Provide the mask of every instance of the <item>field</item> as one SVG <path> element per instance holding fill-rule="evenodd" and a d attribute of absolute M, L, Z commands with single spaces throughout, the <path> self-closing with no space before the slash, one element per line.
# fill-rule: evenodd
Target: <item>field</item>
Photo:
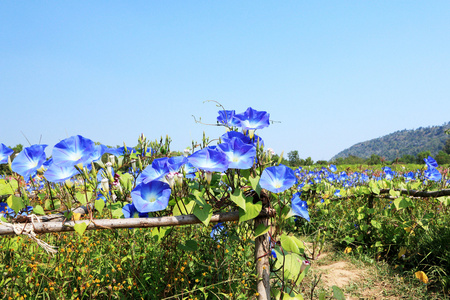
<path fill-rule="evenodd" d="M 400 299 L 447 299 L 450 285 L 449 210 L 450 197 L 448 167 L 440 166 L 429 156 L 422 165 L 338 166 L 293 168 L 280 164 L 281 158 L 274 160 L 272 152 L 254 132 L 269 125 L 268 114 L 250 109 L 245 112 L 220 111 L 217 121 L 230 130 L 220 137 L 222 143 L 215 145 L 207 138 L 180 153 L 170 151 L 170 138 L 152 141 L 141 135 L 135 147 L 107 148 L 81 136 L 67 138 L 54 146 L 51 159 L 46 158 L 43 144 L 26 147 L 12 159 L 12 150 L 1 144 L 0 163 L 9 167 L 0 181 L 1 211 L 0 236 L 1 299 L 331 299 Z"/>

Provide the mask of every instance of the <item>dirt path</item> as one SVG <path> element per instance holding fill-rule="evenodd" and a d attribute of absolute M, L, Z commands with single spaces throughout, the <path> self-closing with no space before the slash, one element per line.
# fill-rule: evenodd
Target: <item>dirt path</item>
<path fill-rule="evenodd" d="M 327 295 L 332 295 L 331 290 L 332 286 L 338 286 L 344 293 L 347 300 L 358 300 L 363 299 L 367 300 L 378 299 L 383 299 L 394 300 L 404 298 L 395 295 L 395 284 L 389 280 L 385 280 L 377 274 L 376 266 L 370 266 L 358 267 L 352 263 L 350 258 L 337 256 L 332 252 L 325 252 L 316 260 L 311 261 L 311 272 L 310 281 L 316 276 L 320 276 L 320 280 L 317 286 L 317 292 L 322 290 L 327 291 Z"/>

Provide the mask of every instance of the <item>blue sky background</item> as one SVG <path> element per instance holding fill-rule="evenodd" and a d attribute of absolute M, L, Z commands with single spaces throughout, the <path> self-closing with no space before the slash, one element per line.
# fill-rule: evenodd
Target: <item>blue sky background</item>
<path fill-rule="evenodd" d="M 356 143 L 376 138 L 395 131 L 442 124 L 450 120 L 450 1 L 409 1 L 0 1 L 0 91 L 1 113 L 0 142 L 10 146 L 20 143 L 28 147 L 28 142 L 48 144 L 50 149 L 60 140 L 78 134 L 107 145 L 135 145 L 140 132 L 153 140 L 167 134 L 173 139 L 172 150 L 181 150 L 202 138 L 203 130 L 212 139 L 224 133 L 223 128 L 195 124 L 192 114 L 206 123 L 215 123 L 218 108 L 205 100 L 215 100 L 240 114 L 249 107 L 269 112 L 272 120 L 281 122 L 257 132 L 278 154 L 298 150 L 301 158 L 327 159 Z"/>

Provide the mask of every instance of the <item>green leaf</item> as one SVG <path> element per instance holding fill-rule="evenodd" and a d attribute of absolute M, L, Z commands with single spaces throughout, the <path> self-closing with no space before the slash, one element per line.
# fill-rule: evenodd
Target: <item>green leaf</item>
<path fill-rule="evenodd" d="M 230 195 L 230 199 L 239 207 L 245 211 L 246 211 L 246 199 L 243 195 L 243 194 L 242 190 L 238 189 L 236 189 L 233 194 Z"/>
<path fill-rule="evenodd" d="M 25 208 L 25 206 L 22 198 L 12 195 L 7 198 L 7 202 L 8 206 L 12 209 L 17 213 L 24 208 Z"/>
<path fill-rule="evenodd" d="M 405 197 L 401 197 L 394 200 L 394 204 L 395 206 L 398 210 L 406 208 L 410 206 L 411 206 L 411 200 L 409 198 Z"/>
<path fill-rule="evenodd" d="M 120 218 L 124 215 L 123 214 L 122 208 L 117 208 L 113 210 L 112 211 L 112 216 L 116 218 Z"/>
<path fill-rule="evenodd" d="M 441 197 L 436 198 L 445 206 L 449 206 L 450 204 L 450 197 L 448 196 L 445 196 Z"/>
<path fill-rule="evenodd" d="M 12 181 L 8 182 L 6 180 L 2 179 L 0 179 L 0 195 L 5 195 L 14 194 L 14 190 L 17 189 L 17 183 L 16 181 Z"/>
<path fill-rule="evenodd" d="M 85 205 L 87 203 L 86 199 L 86 195 L 79 192 L 78 191 L 75 195 L 77 200 L 83 205 Z"/>
<path fill-rule="evenodd" d="M 244 222 L 253 219 L 258 216 L 261 211 L 262 207 L 262 203 L 263 202 L 259 201 L 255 204 L 253 204 L 253 200 L 251 198 L 247 198 L 246 201 L 246 211 L 245 211 L 240 208 L 239 209 L 239 222 Z"/>
<path fill-rule="evenodd" d="M 251 184 L 253 190 L 260 196 L 261 188 L 260 184 L 259 186 L 260 176 L 255 176 L 257 177 L 250 177 L 249 180 Z"/>
<path fill-rule="evenodd" d="M 393 189 L 392 188 L 389 192 L 389 194 L 393 197 L 399 197 L 400 195 L 400 191 L 397 191 Z"/>
<path fill-rule="evenodd" d="M 379 195 L 380 194 L 380 190 L 376 181 L 370 181 L 369 184 L 370 190 L 371 188 L 372 193 Z"/>
<path fill-rule="evenodd" d="M 187 251 L 197 251 L 198 247 L 197 242 L 193 240 L 187 240 L 185 245 L 181 243 L 177 244 L 177 247 L 182 250 Z"/>
<path fill-rule="evenodd" d="M 251 173 L 251 169 L 242 169 L 241 171 L 240 169 L 240 174 L 243 178 L 248 179 L 249 179 Z"/>
<path fill-rule="evenodd" d="M 37 205 L 33 208 L 33 212 L 36 214 L 41 215 L 45 215 L 44 209 L 41 207 L 43 206 Z"/>
<path fill-rule="evenodd" d="M 381 229 L 382 226 L 381 223 L 375 220 L 371 220 L 371 223 L 374 228 Z"/>
<path fill-rule="evenodd" d="M 192 201 L 193 199 L 197 205 L 203 206 L 207 204 L 206 199 L 203 197 L 205 190 L 200 191 L 198 190 L 193 190 L 190 195 L 189 197 Z"/>
<path fill-rule="evenodd" d="M 333 293 L 333 297 L 338 300 L 346 300 L 345 296 L 342 290 L 338 287 L 334 285 L 335 286 L 332 286 Z"/>
<path fill-rule="evenodd" d="M 304 249 L 305 247 L 302 241 L 301 241 L 297 238 L 293 236 L 289 236 L 283 233 L 280 239 L 282 248 L 287 251 L 299 254 L 303 254 L 304 253 Z"/>
<path fill-rule="evenodd" d="M 325 300 L 326 295 L 325 291 L 321 291 L 319 294 L 319 300 Z"/>
<path fill-rule="evenodd" d="M 293 296 L 292 296 L 289 294 L 284 292 L 283 295 L 283 300 L 302 300 L 304 299 L 302 295 L 300 294 L 296 294 Z"/>
<path fill-rule="evenodd" d="M 184 204 L 183 203 L 182 199 L 181 202 L 179 199 L 178 204 L 179 205 L 175 204 L 173 210 L 173 216 L 177 216 L 182 215 L 191 214 L 194 206 L 196 203 L 195 201 L 191 201 L 187 204 L 182 205 Z M 180 210 L 181 208 L 181 212 Z"/>
<path fill-rule="evenodd" d="M 267 228 L 264 224 L 260 223 L 262 224 L 259 224 L 255 230 L 254 237 L 255 238 L 266 233 L 270 230 L 270 226 L 267 226 Z"/>
<path fill-rule="evenodd" d="M 104 206 L 105 208 L 105 203 L 103 199 L 99 199 L 95 201 L 95 209 L 101 214 L 103 210 Z"/>
<path fill-rule="evenodd" d="M 44 206 L 46 210 L 51 210 L 60 208 L 61 204 L 61 201 L 57 199 L 52 199 L 54 200 L 48 199 L 47 199 Z"/>
<path fill-rule="evenodd" d="M 367 195 L 371 194 L 371 190 L 366 186 L 362 186 L 361 188 L 360 186 L 360 192 L 363 194 Z"/>
<path fill-rule="evenodd" d="M 209 223 L 212 216 L 212 206 L 208 204 L 205 203 L 203 206 L 200 206 L 197 202 L 197 204 L 194 208 L 193 214 L 206 226 L 208 226 Z"/>
<path fill-rule="evenodd" d="M 87 223 L 83 222 L 81 222 L 74 225 L 75 232 L 76 231 L 80 236 L 84 236 L 83 235 L 87 227 Z"/>
<path fill-rule="evenodd" d="M 284 256 L 284 278 L 287 279 L 293 279 L 293 280 L 297 279 L 297 278 L 300 273 L 302 262 L 303 261 L 302 257 L 295 253 L 289 253 Z M 277 249 L 275 249 L 276 254 L 278 259 L 276 260 L 275 265 L 275 269 L 278 269 L 282 267 L 283 263 L 283 254 Z"/>
<path fill-rule="evenodd" d="M 119 179 L 122 186 L 125 190 L 129 192 L 131 191 L 133 186 L 132 182 L 133 178 L 131 174 L 129 173 L 124 173 L 123 175 L 122 173 Z"/>

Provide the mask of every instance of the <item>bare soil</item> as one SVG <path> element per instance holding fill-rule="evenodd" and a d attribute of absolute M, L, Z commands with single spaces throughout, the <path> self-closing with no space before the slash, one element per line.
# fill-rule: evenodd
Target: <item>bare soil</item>
<path fill-rule="evenodd" d="M 338 286 L 344 293 L 347 300 L 362 300 L 383 299 L 394 300 L 403 298 L 395 294 L 395 280 L 389 279 L 384 279 L 378 274 L 375 266 L 370 266 L 358 267 L 352 263 L 350 259 L 342 258 L 336 259 L 334 252 L 325 252 L 320 255 L 318 259 L 311 261 L 311 276 L 308 276 L 310 280 L 316 275 L 321 277 L 316 289 L 328 291 L 327 296 L 332 295 L 332 286 Z M 305 299 L 309 298 L 305 294 Z"/>

